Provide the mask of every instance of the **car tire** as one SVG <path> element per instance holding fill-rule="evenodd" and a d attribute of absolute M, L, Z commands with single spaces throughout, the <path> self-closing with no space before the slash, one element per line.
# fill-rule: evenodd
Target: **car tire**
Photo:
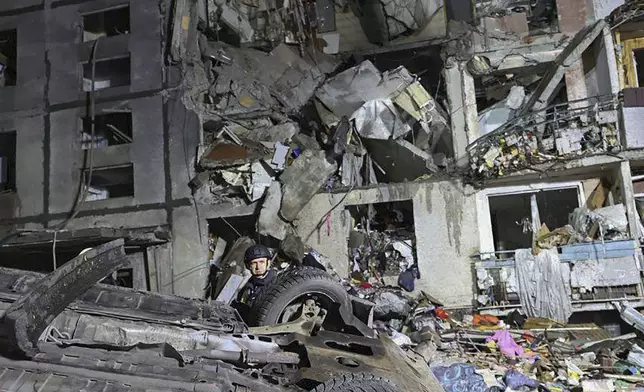
<path fill-rule="evenodd" d="M 297 298 L 307 294 L 321 294 L 341 306 L 351 307 L 350 299 L 346 291 L 339 281 L 323 270 L 313 267 L 299 267 L 280 274 L 273 283 L 271 283 L 263 294 L 253 302 L 248 322 L 252 326 L 261 326 L 277 324 L 282 313 L 291 302 Z"/>
<path fill-rule="evenodd" d="M 393 383 L 385 379 L 372 374 L 360 373 L 354 374 L 346 374 L 332 379 L 324 383 L 320 384 L 313 390 L 310 392 L 352 392 L 356 391 L 367 392 L 401 392 Z"/>

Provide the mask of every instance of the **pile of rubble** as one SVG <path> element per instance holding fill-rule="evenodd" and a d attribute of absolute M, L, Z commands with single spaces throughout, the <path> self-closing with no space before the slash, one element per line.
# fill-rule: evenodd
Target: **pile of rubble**
<path fill-rule="evenodd" d="M 285 45 L 280 45 L 269 54 L 217 44 L 201 42 L 207 48 L 201 56 L 211 60 L 211 85 L 200 105 L 213 119 L 204 123 L 204 143 L 200 149 L 198 162 L 199 172 L 191 183 L 196 196 L 202 203 L 215 204 L 225 201 L 243 200 L 248 204 L 263 200 L 258 225 L 258 233 L 283 240 L 291 223 L 312 197 L 320 191 L 374 184 L 384 178 L 390 181 L 412 180 L 438 170 L 430 154 L 442 133 L 447 131 L 449 126 L 442 111 L 416 78 L 403 67 L 382 73 L 369 60 L 346 70 L 325 81 L 327 75 L 338 67 L 338 63 L 319 54 L 315 67 Z"/>
<path fill-rule="evenodd" d="M 572 391 L 596 392 L 641 390 L 637 385 L 644 385 L 644 343 L 635 332 L 621 335 L 612 323 L 601 329 L 595 324 L 568 325 L 548 318 L 530 318 L 516 310 L 502 319 L 495 316 L 475 313 L 471 314 L 444 309 L 438 301 L 424 293 L 417 298 L 412 298 L 393 288 L 362 287 L 355 288 L 359 296 L 375 301 L 374 326 L 378 331 L 388 333 L 399 345 L 422 355 L 447 392 L 472 391 L 490 392 L 503 391 Z M 644 315 L 629 307 L 618 306 L 623 321 L 642 332 L 644 328 Z"/>

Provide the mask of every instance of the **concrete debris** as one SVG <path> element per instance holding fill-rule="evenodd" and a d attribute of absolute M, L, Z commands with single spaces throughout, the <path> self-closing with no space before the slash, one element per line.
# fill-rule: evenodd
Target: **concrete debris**
<path fill-rule="evenodd" d="M 220 43 L 208 42 L 202 44 L 202 57 L 207 59 L 219 50 L 224 52 L 231 58 L 232 64 L 214 62 L 210 76 L 209 98 L 216 112 L 225 113 L 228 118 L 238 115 L 256 113 L 261 114 L 271 111 L 290 113 L 299 110 L 313 95 L 317 87 L 325 78 L 326 74 L 333 71 L 338 64 L 336 60 L 320 53 L 314 54 L 315 62 L 312 55 L 301 57 L 295 50 L 284 44 L 280 45 L 267 54 L 258 50 L 236 48 Z"/>
<path fill-rule="evenodd" d="M 367 231 L 361 228 L 355 228 L 350 235 L 349 244 L 351 251 L 352 277 L 367 281 L 375 277 L 390 277 L 397 278 L 416 264 L 414 253 L 413 240 L 414 235 L 405 228 L 385 232 L 377 230 Z M 374 223 L 382 218 L 372 218 Z M 382 217 L 385 222 L 390 218 Z"/>
<path fill-rule="evenodd" d="M 324 151 L 305 150 L 280 176 L 280 181 L 283 185 L 282 190 L 283 196 L 280 211 L 281 216 L 288 221 L 294 221 L 302 209 L 316 193 L 320 190 L 330 177 L 334 174 L 337 169 L 337 164 L 328 160 Z"/>
<path fill-rule="evenodd" d="M 408 299 L 401 295 L 391 291 L 380 291 L 374 296 L 373 301 L 375 303 L 374 312 L 374 317 L 377 319 L 393 319 L 391 318 L 403 319 L 410 313 L 411 309 Z"/>
<path fill-rule="evenodd" d="M 289 225 L 280 218 L 279 213 L 282 197 L 282 192 L 280 183 L 276 181 L 273 181 L 268 188 L 266 195 L 261 208 L 257 222 L 257 232 L 262 235 L 266 236 L 270 236 L 279 240 L 285 240 L 289 226 Z"/>
<path fill-rule="evenodd" d="M 274 125 L 267 119 L 268 124 L 261 126 L 254 125 L 256 126 L 246 128 L 237 126 L 234 130 L 235 134 L 240 137 L 258 142 L 267 142 L 272 144 L 277 142 L 284 143 L 289 143 L 295 135 L 299 133 L 300 129 L 298 124 L 292 121 L 281 123 Z"/>
<path fill-rule="evenodd" d="M 402 35 L 407 35 L 420 30 L 425 27 L 430 20 L 443 6 L 443 0 L 371 0 L 360 4 L 358 8 L 355 12 L 360 18 L 360 23 L 365 34 L 370 42 L 376 44 L 384 44 Z"/>

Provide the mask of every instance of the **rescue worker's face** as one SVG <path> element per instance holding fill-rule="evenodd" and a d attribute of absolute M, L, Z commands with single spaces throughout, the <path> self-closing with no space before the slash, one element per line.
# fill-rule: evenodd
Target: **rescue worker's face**
<path fill-rule="evenodd" d="M 269 263 L 269 260 L 266 258 L 257 258 L 259 259 L 254 259 L 248 263 L 248 267 L 251 272 L 253 276 L 259 276 L 264 275 L 267 271 Z"/>

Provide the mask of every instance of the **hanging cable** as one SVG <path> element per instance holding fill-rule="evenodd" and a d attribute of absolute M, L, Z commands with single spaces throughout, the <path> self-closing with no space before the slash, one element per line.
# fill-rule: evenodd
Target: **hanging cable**
<path fill-rule="evenodd" d="M 94 42 L 90 59 L 91 65 L 91 85 L 89 101 L 90 121 L 90 129 L 91 134 L 88 152 L 88 164 L 87 177 L 81 176 L 79 183 L 79 192 L 71 211 L 70 215 L 62 222 L 54 228 L 52 248 L 53 268 L 57 270 L 56 249 L 57 235 L 58 231 L 64 230 L 71 220 L 73 220 L 79 213 L 81 205 L 85 200 L 91 184 L 91 180 L 93 173 L 93 157 L 95 138 L 95 89 L 96 67 L 96 55 L 100 37 Z"/>

